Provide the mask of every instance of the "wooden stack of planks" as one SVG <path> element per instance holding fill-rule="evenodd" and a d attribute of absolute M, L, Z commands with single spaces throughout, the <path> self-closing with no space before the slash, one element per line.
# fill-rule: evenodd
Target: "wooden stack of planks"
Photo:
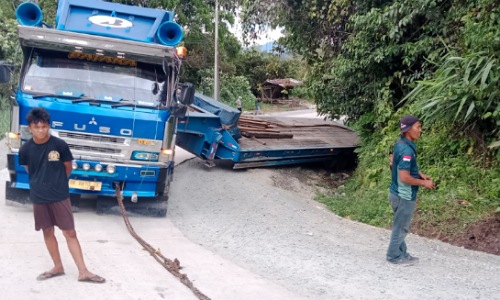
<path fill-rule="evenodd" d="M 238 123 L 238 126 L 242 135 L 249 138 L 293 138 L 293 134 L 287 133 L 282 133 L 278 127 L 276 123 L 271 122 L 260 119 L 244 116 L 240 116 Z"/>

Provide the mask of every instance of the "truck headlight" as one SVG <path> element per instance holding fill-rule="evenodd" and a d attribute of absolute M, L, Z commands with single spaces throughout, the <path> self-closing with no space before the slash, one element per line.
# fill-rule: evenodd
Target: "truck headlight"
<path fill-rule="evenodd" d="M 6 133 L 7 139 L 7 144 L 10 148 L 19 149 L 21 145 L 21 141 L 20 134 L 12 133 L 13 132 L 8 132 Z"/>
<path fill-rule="evenodd" d="M 155 152 L 138 151 L 134 151 L 131 156 L 132 161 L 133 160 L 150 161 L 158 161 L 159 157 L 159 153 Z"/>
<path fill-rule="evenodd" d="M 115 166 L 110 164 L 111 165 L 107 165 L 106 169 L 107 173 L 112 174 L 114 174 L 116 170 L 116 167 Z"/>
<path fill-rule="evenodd" d="M 166 163 L 172 160 L 173 156 L 173 149 L 167 149 L 165 148 L 161 150 L 161 154 L 160 159 L 161 162 L 165 162 Z"/>

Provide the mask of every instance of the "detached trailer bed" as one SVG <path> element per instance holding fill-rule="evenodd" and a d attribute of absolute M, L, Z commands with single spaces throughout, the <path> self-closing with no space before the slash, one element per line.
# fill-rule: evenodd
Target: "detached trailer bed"
<path fill-rule="evenodd" d="M 350 161 L 354 160 L 354 150 L 358 144 L 358 136 L 354 131 L 336 122 L 323 120 L 319 118 L 298 118 L 267 116 L 241 116 L 239 111 L 222 103 L 201 95 L 196 95 L 196 100 L 185 118 L 179 119 L 177 131 L 177 145 L 212 164 L 215 159 L 233 160 L 235 169 L 282 165 L 298 164 L 322 161 L 341 168 Z"/>

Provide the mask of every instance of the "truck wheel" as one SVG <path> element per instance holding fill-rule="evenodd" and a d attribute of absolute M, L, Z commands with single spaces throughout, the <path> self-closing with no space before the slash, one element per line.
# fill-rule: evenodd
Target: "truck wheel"
<path fill-rule="evenodd" d="M 139 214 L 141 214 L 153 217 L 165 217 L 167 213 L 168 201 L 168 196 L 164 195 L 162 196 L 156 197 L 148 202 L 147 200 L 142 202 L 143 207 L 140 209 L 141 213 Z"/>
<path fill-rule="evenodd" d="M 157 197 L 151 198 L 147 198 L 139 199 L 138 203 L 126 202 L 124 203 L 127 211 L 133 213 L 145 216 L 154 217 L 165 217 L 167 213 L 168 199 L 168 195 L 163 195 Z"/>
<path fill-rule="evenodd" d="M 70 194 L 70 199 L 72 208 L 72 212 L 74 213 L 79 211 L 80 209 L 80 203 L 81 195 L 79 194 Z"/>

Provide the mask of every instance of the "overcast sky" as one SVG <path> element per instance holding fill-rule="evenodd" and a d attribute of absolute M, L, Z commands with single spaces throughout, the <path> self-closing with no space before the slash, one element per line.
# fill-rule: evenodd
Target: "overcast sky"
<path fill-rule="evenodd" d="M 255 40 L 255 45 L 263 45 L 271 41 L 275 41 L 279 38 L 283 36 L 282 32 L 283 28 L 278 28 L 274 30 L 269 30 L 263 33 L 259 34 L 259 39 Z M 240 41 L 241 42 L 243 41 L 242 36 L 241 27 L 241 23 L 239 22 L 239 18 L 236 18 L 235 25 L 231 27 L 230 25 L 229 27 L 230 31 L 234 33 Z"/>

